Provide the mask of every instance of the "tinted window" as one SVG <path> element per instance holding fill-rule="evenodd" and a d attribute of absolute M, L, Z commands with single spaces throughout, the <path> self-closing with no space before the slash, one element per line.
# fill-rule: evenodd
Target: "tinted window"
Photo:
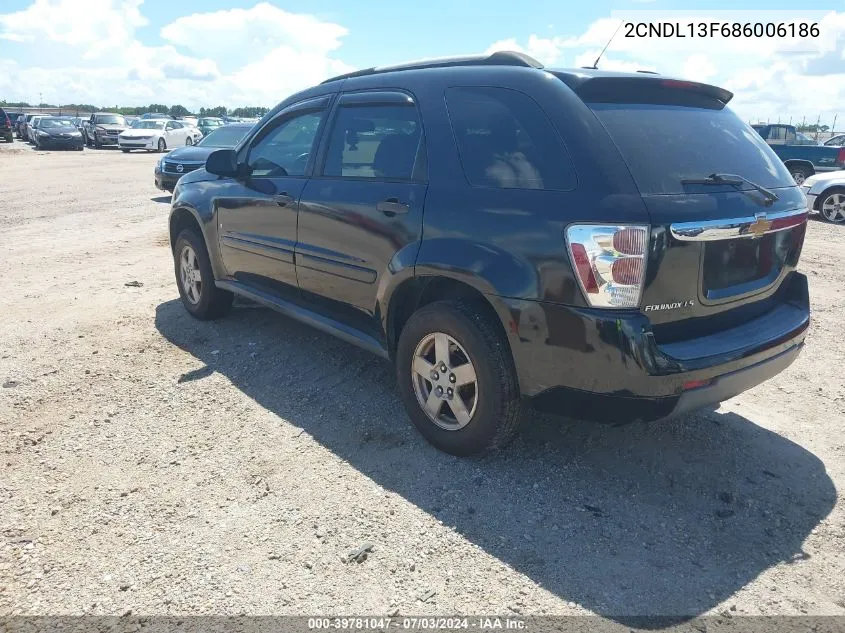
<path fill-rule="evenodd" d="M 98 115 L 94 118 L 96 123 L 105 124 L 112 124 L 125 125 L 125 120 L 122 116 L 116 115 Z"/>
<path fill-rule="evenodd" d="M 263 134 L 258 142 L 251 147 L 247 161 L 253 177 L 303 176 L 316 136 L 323 112 L 309 112 L 288 119 L 267 133 Z"/>
<path fill-rule="evenodd" d="M 781 161 L 761 137 L 728 108 L 714 109 L 652 104 L 603 104 L 591 104 L 591 108 L 602 122 L 620 151 L 641 192 L 646 194 L 679 193 L 689 190 L 680 182 L 685 179 L 701 179 L 715 173 L 737 174 L 765 187 L 783 187 L 794 186 L 794 182 Z"/>
<path fill-rule="evenodd" d="M 42 119 L 39 125 L 39 128 L 48 129 L 63 129 L 61 128 L 69 129 L 74 127 L 72 123 L 68 120 L 62 119 Z"/>
<path fill-rule="evenodd" d="M 346 106 L 339 108 L 332 129 L 323 173 L 327 176 L 411 180 L 420 139 L 420 124 L 416 108 L 412 105 L 372 105 L 368 106 Z"/>
<path fill-rule="evenodd" d="M 481 87 L 449 88 L 446 93 L 447 106 L 465 175 L 471 185 L 504 188 L 571 190 L 576 183 L 571 162 L 553 126 L 537 103 L 523 93 L 505 88 Z"/>
<path fill-rule="evenodd" d="M 249 127 L 235 126 L 222 126 L 210 132 L 197 144 L 206 147 L 219 147 L 223 148 L 236 146 L 249 130 Z"/>

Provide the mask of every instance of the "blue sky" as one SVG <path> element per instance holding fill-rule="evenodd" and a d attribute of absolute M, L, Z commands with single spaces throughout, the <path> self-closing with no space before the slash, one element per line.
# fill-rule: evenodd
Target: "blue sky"
<path fill-rule="evenodd" d="M 802 2 L 799 14 L 793 1 L 709 2 L 705 3 L 625 0 L 578 2 L 543 0 L 464 2 L 429 0 L 422 2 L 313 0 L 307 3 L 244 0 L 5 0 L 0 3 L 0 99 L 37 101 L 39 92 L 50 102 L 89 102 L 101 105 L 140 105 L 154 101 L 196 107 L 203 105 L 272 105 L 290 93 L 338 72 L 411 59 L 505 49 L 523 50 L 552 66 L 577 66 L 591 62 L 620 20 L 619 10 L 629 19 L 676 19 L 680 10 L 692 11 L 696 20 L 725 18 L 719 11 L 742 8 L 741 21 L 819 20 L 823 36 L 800 44 L 785 40 L 624 40 L 621 31 L 608 51 L 603 66 L 610 69 L 645 69 L 720 84 L 735 92 L 734 108 L 748 119 L 799 116 L 831 118 L 840 106 L 845 120 L 845 0 Z"/>

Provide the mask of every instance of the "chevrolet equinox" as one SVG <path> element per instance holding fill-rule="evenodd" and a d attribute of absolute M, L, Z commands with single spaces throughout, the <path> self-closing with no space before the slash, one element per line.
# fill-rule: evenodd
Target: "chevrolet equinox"
<path fill-rule="evenodd" d="M 467 455 L 501 446 L 516 433 L 525 405 L 575 418 L 614 422 L 660 419 L 728 399 L 781 372 L 799 355 L 810 319 L 807 279 L 796 271 L 807 222 L 806 200 L 773 150 L 726 106 L 733 94 L 715 86 L 640 73 L 548 69 L 525 55 L 502 52 L 487 56 L 446 59 L 363 70 L 336 77 L 286 99 L 266 115 L 235 148 L 213 151 L 204 167 L 182 176 L 175 188 L 169 226 L 178 289 L 187 312 L 200 320 L 223 316 L 239 294 L 392 360 L 400 394 L 411 421 L 429 442 L 448 453 Z"/>

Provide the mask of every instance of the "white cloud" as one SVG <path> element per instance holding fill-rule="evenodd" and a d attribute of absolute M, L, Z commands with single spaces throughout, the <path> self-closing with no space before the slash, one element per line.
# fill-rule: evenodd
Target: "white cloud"
<path fill-rule="evenodd" d="M 19 42 L 45 40 L 73 46 L 85 47 L 85 58 L 97 57 L 105 51 L 121 45 L 132 37 L 136 28 L 143 26 L 147 23 L 139 8 L 143 0 L 36 0 L 33 4 L 22 10 L 8 14 L 0 14 L 0 38 Z"/>
<path fill-rule="evenodd" d="M 524 53 L 536 59 L 545 65 L 550 66 L 559 65 L 562 61 L 565 39 L 556 37 L 552 38 L 544 38 L 533 34 L 529 36 L 526 46 L 522 46 L 513 38 L 498 41 L 491 45 L 484 53 L 488 54 L 499 51 L 512 51 Z"/>
<path fill-rule="evenodd" d="M 150 46 L 137 41 L 135 31 L 148 22 L 141 12 L 143 0 L 36 0 L 24 10 L 0 15 L 0 38 L 36 48 L 38 55 L 16 57 L 9 61 L 10 71 L 0 76 L 0 91 L 7 100 L 33 101 L 32 85 L 44 90 L 44 101 L 103 105 L 181 104 L 191 108 L 222 104 L 230 106 L 258 105 L 273 106 L 290 94 L 331 76 L 355 69 L 333 55 L 347 33 L 346 27 L 308 15 L 284 11 L 264 2 L 249 8 L 191 14 L 177 19 L 160 29 L 164 45 Z M 32 59 L 24 71 L 20 59 Z M 27 82 L 13 81 L 26 72 Z"/>
<path fill-rule="evenodd" d="M 324 55 L 340 47 L 342 38 L 347 34 L 347 29 L 337 24 L 322 21 L 312 15 L 291 13 L 263 2 L 249 9 L 234 9 L 188 15 L 178 19 L 161 29 L 161 37 L 173 44 L 197 54 L 236 64 L 264 57 L 281 46 L 305 53 Z"/>

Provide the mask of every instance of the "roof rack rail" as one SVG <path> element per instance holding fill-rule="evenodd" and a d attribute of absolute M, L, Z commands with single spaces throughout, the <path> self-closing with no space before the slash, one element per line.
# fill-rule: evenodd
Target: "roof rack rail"
<path fill-rule="evenodd" d="M 480 55 L 434 58 L 389 66 L 373 67 L 336 76 L 325 80 L 321 84 L 350 78 L 397 71 L 462 66 L 516 66 L 540 69 L 544 67 L 539 61 L 523 53 L 511 51 L 498 51 L 488 55 Z"/>

